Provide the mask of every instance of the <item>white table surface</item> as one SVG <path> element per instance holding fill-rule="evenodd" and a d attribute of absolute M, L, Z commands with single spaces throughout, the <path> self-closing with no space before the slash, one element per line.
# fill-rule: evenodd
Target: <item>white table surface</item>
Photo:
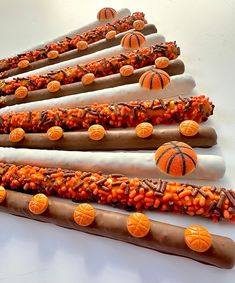
<path fill-rule="evenodd" d="M 0 0 L 0 7 L 1 11 L 0 22 L 1 39 L 0 46 L 0 57 L 9 56 L 19 51 L 62 34 L 94 20 L 99 9 L 106 6 L 110 6 L 116 9 L 127 7 L 133 11 L 144 11 L 149 22 L 156 24 L 160 32 L 169 40 L 176 40 L 182 51 L 182 58 L 186 64 L 187 72 L 195 77 L 198 89 L 210 96 L 216 104 L 215 114 L 208 123 L 216 128 L 218 135 L 218 146 L 205 152 L 222 154 L 226 160 L 227 168 L 225 177 L 214 185 L 235 188 L 235 164 L 234 151 L 235 137 L 234 116 L 235 109 L 234 72 L 231 67 L 235 64 L 235 57 L 234 53 L 235 39 L 234 19 L 235 15 L 235 0 L 198 0 L 169 0 L 159 1 L 143 0 L 95 1 L 65 0 L 42 0 L 38 1 L 28 0 L 15 1 L 11 0 Z M 0 282 L 9 283 L 46 282 L 103 282 L 130 282 L 167 283 L 220 282 L 227 283 L 234 282 L 235 274 L 235 268 L 231 270 L 223 270 L 195 262 L 189 259 L 166 255 L 120 242 L 60 228 L 49 224 L 45 224 L 1 213 L 0 218 Z M 226 223 L 214 224 L 207 220 L 182 216 L 150 213 L 150 217 L 162 221 L 178 225 L 185 226 L 195 223 L 205 226 L 211 232 L 231 237 L 235 240 L 235 230 L 234 225 Z"/>

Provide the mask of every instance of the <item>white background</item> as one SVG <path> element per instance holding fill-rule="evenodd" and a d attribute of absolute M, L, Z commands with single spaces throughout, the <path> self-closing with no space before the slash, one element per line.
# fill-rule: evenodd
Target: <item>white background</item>
<path fill-rule="evenodd" d="M 229 0 L 180 0 L 100 1 L 60 0 L 42 0 L 38 1 L 28 0 L 0 0 L 0 7 L 1 11 L 0 22 L 1 39 L 0 44 L 0 57 L 9 56 L 19 51 L 62 34 L 94 20 L 99 9 L 106 6 L 110 6 L 116 9 L 127 7 L 132 11 L 145 11 L 147 22 L 156 24 L 160 33 L 166 36 L 167 40 L 176 40 L 182 51 L 182 58 L 186 65 L 187 72 L 195 77 L 198 89 L 203 93 L 209 95 L 216 105 L 215 114 L 208 123 L 216 128 L 218 135 L 218 145 L 205 153 L 216 153 L 224 156 L 227 167 L 226 175 L 217 185 L 235 188 L 235 163 L 234 152 L 235 136 L 234 132 L 235 98 L 234 82 L 235 50 L 235 0 Z M 231 270 L 222 270 L 179 257 L 164 255 L 157 252 L 133 246 L 119 242 L 64 229 L 48 224 L 44 224 L 0 213 L 0 282 L 8 283 L 15 282 L 80 282 L 84 283 L 89 282 L 130 282 L 166 283 L 219 282 L 227 283 L 234 282 L 235 274 L 235 268 Z M 214 224 L 207 220 L 173 215 L 149 214 L 154 219 L 184 226 L 194 223 L 202 224 L 213 233 L 229 236 L 235 240 L 235 232 L 234 225 L 226 223 Z"/>

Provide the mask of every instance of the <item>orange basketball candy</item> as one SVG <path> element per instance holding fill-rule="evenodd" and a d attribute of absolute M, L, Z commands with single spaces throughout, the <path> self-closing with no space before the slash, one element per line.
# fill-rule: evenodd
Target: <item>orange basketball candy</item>
<path fill-rule="evenodd" d="M 122 40 L 121 41 L 121 46 L 126 49 L 136 49 L 141 47 L 141 45 L 143 45 L 145 41 L 146 40 L 144 35 L 141 33 L 137 31 L 132 31 L 134 32 L 129 32 L 123 36 Z"/>
<path fill-rule="evenodd" d="M 59 52 L 56 50 L 52 50 L 48 52 L 47 55 L 48 59 L 55 59 L 59 56 Z"/>
<path fill-rule="evenodd" d="M 196 225 L 190 225 L 185 231 L 185 241 L 188 247 L 194 251 L 199 252 L 204 252 L 208 250 L 211 247 L 212 243 L 212 237 L 210 233 L 203 227 Z"/>
<path fill-rule="evenodd" d="M 113 31 L 109 31 L 106 35 L 107 36 L 105 36 L 107 40 L 109 40 L 115 38 L 116 34 L 116 31 L 112 30 Z"/>
<path fill-rule="evenodd" d="M 52 93 L 54 93 L 60 90 L 61 89 L 61 85 L 59 81 L 54 81 L 56 80 L 49 82 L 47 85 L 47 90 Z"/>
<path fill-rule="evenodd" d="M 88 73 L 84 75 L 81 80 L 84 86 L 85 85 L 89 85 L 93 83 L 95 79 L 95 75 L 92 73 Z"/>
<path fill-rule="evenodd" d="M 47 136 L 49 140 L 55 141 L 61 139 L 63 135 L 63 129 L 61 127 L 57 126 L 52 126 L 54 127 L 49 128 L 47 132 Z"/>
<path fill-rule="evenodd" d="M 7 193 L 4 187 L 2 186 L 0 186 L 0 203 L 1 203 L 5 200 Z"/>
<path fill-rule="evenodd" d="M 147 216 L 141 213 L 135 212 L 137 213 L 134 213 L 129 216 L 128 215 L 127 223 L 127 227 L 128 231 L 133 237 L 140 238 L 144 237 L 149 233 L 151 224 L 150 220 L 147 217 Z"/>
<path fill-rule="evenodd" d="M 84 203 L 79 205 L 75 208 L 73 216 L 74 220 L 78 225 L 83 226 L 88 226 L 92 224 L 95 219 L 96 215 L 95 209 L 90 204 Z"/>
<path fill-rule="evenodd" d="M 199 125 L 196 121 L 192 120 L 186 120 L 182 122 L 181 122 L 179 126 L 180 133 L 185 136 L 193 136 L 197 134 L 199 130 Z"/>
<path fill-rule="evenodd" d="M 20 99 L 21 99 L 25 98 L 28 94 L 28 90 L 25 86 L 21 86 L 16 89 L 14 94 L 15 96 L 16 97 Z"/>
<path fill-rule="evenodd" d="M 124 77 L 132 75 L 134 71 L 134 67 L 130 65 L 125 65 L 120 68 L 120 72 L 121 76 L 126 76 Z"/>
<path fill-rule="evenodd" d="M 10 133 L 9 138 L 10 142 L 19 142 L 24 139 L 25 135 L 25 131 L 21 128 L 17 128 L 13 129 Z"/>
<path fill-rule="evenodd" d="M 29 203 L 29 209 L 32 213 L 37 215 L 41 214 L 47 210 L 49 204 L 48 197 L 45 195 L 41 193 L 40 193 L 33 196 Z"/>
<path fill-rule="evenodd" d="M 21 60 L 20 62 L 19 60 L 18 67 L 22 69 L 27 68 L 30 64 L 31 63 L 27 60 Z"/>
<path fill-rule="evenodd" d="M 165 71 L 157 69 L 158 70 L 153 70 L 147 71 L 143 74 L 141 76 L 139 80 L 139 83 L 142 88 L 149 90 L 157 90 L 164 89 L 170 82 L 170 76 Z"/>
<path fill-rule="evenodd" d="M 88 135 L 90 139 L 98 141 L 99 140 L 103 139 L 105 135 L 105 129 L 100 125 L 96 124 L 91 126 L 90 126 L 88 130 Z"/>
<path fill-rule="evenodd" d="M 144 21 L 140 20 L 135 20 L 137 21 L 134 21 L 133 25 L 134 29 L 139 31 L 144 29 L 145 24 Z"/>
<path fill-rule="evenodd" d="M 101 9 L 98 13 L 97 15 L 97 19 L 100 21 L 105 21 L 113 19 L 117 14 L 116 10 L 112 8 L 108 7 Z"/>
<path fill-rule="evenodd" d="M 165 68 L 169 66 L 170 60 L 166 57 L 158 57 L 155 61 L 155 66 L 160 69 L 161 69 Z"/>
<path fill-rule="evenodd" d="M 152 135 L 153 131 L 153 126 L 152 124 L 147 122 L 145 122 L 138 124 L 136 127 L 136 133 L 138 137 L 142 138 L 146 138 Z"/>
<path fill-rule="evenodd" d="M 85 41 L 80 41 L 76 44 L 76 48 L 79 50 L 86 50 L 88 47 L 88 43 Z"/>
<path fill-rule="evenodd" d="M 158 148 L 155 154 L 155 158 L 156 164 L 160 171 L 175 177 L 180 177 L 188 174 L 192 172 L 196 167 L 197 159 L 197 155 L 194 150 L 190 146 L 185 143 L 176 141 L 172 141 L 164 144 Z"/>

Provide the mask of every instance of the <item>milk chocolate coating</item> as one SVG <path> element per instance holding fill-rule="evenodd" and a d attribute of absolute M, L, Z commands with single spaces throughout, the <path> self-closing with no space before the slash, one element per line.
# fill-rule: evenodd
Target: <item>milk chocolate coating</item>
<path fill-rule="evenodd" d="M 148 70 L 153 68 L 153 66 L 147 66 L 134 71 L 133 75 L 127 77 L 123 77 L 119 74 L 115 74 L 100 78 L 96 78 L 94 82 L 90 85 L 85 86 L 80 82 L 79 82 L 61 86 L 61 90 L 55 93 L 51 93 L 46 89 L 42 89 L 29 92 L 28 96 L 26 98 L 22 99 L 17 98 L 13 95 L 9 95 L 0 97 L 0 108 L 7 106 L 11 106 L 17 104 L 39 101 L 48 99 L 62 97 L 82 93 L 99 90 L 101 89 L 110 88 L 122 85 L 137 83 L 141 75 Z M 171 61 L 168 67 L 164 69 L 170 76 L 184 73 L 185 68 L 183 63 L 180 59 L 176 59 Z"/>
<path fill-rule="evenodd" d="M 0 211 L 10 213 L 19 216 L 21 216 L 40 221 L 52 223 L 63 227 L 101 236 L 126 242 L 139 246 L 155 250 L 164 253 L 187 257 L 200 262 L 216 266 L 220 268 L 224 268 L 228 269 L 233 267 L 235 262 L 235 244 L 233 240 L 229 238 L 212 234 L 212 246 L 206 252 L 200 253 L 195 252 L 188 248 L 184 240 L 184 236 L 185 228 L 155 221 L 151 221 L 151 228 L 149 234 L 143 238 L 134 238 L 128 233 L 127 226 L 127 215 L 119 213 L 96 209 L 96 216 L 95 220 L 90 226 L 84 227 L 77 225 L 73 219 L 73 213 L 76 205 L 71 202 L 49 197 L 49 208 L 41 215 L 34 215 L 29 211 L 28 206 L 30 200 L 32 196 L 22 193 L 11 191 L 7 191 L 7 196 L 4 202 L 0 206 Z"/>
<path fill-rule="evenodd" d="M 98 51 L 119 45 L 122 37 L 127 33 L 131 31 L 127 31 L 119 34 L 114 38 L 110 40 L 103 39 L 97 42 L 93 43 L 89 45 L 88 49 L 84 50 L 80 50 L 74 49 L 66 52 L 59 55 L 59 57 L 55 59 L 44 59 L 34 62 L 31 63 L 29 67 L 23 69 L 17 68 L 12 69 L 5 72 L 5 76 L 1 78 L 4 78 L 17 75 L 23 73 L 31 71 L 45 66 L 52 65 L 65 61 L 75 58 L 81 57 L 90 54 L 94 53 Z M 142 31 L 140 31 L 142 34 L 147 35 L 155 33 L 157 33 L 157 29 L 155 25 L 151 24 L 147 24 Z"/>
<path fill-rule="evenodd" d="M 174 140 L 181 141 L 186 143 L 193 147 L 211 147 L 217 143 L 217 136 L 215 130 L 210 127 L 201 127 L 197 135 L 191 137 L 187 137 L 180 134 L 177 125 L 173 128 L 169 128 L 169 126 L 163 127 L 155 127 L 152 135 L 147 138 L 138 138 L 134 128 L 114 129 L 107 130 L 105 136 L 102 140 L 98 141 L 91 140 L 88 136 L 88 131 L 65 132 L 63 138 L 57 141 L 52 141 L 47 138 L 47 134 L 43 133 L 27 133 L 22 141 L 15 143 L 9 141 L 9 135 L 6 134 L 0 135 L 0 147 L 7 147 L 29 148 L 40 149 L 48 149 L 71 150 L 119 150 L 128 149 L 149 150 L 154 149 L 166 142 Z"/>

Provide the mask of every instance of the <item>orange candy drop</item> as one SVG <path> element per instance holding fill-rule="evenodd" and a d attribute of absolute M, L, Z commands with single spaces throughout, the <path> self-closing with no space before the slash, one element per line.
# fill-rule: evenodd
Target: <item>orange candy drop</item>
<path fill-rule="evenodd" d="M 106 133 L 104 128 L 103 127 L 103 126 L 96 124 L 97 125 L 93 125 L 89 127 L 88 131 L 88 135 L 90 139 L 98 141 L 99 140 L 103 139 L 105 135 L 105 133 Z"/>
<path fill-rule="evenodd" d="M 18 67 L 22 69 L 27 68 L 30 64 L 31 63 L 27 60 L 21 60 L 20 62 L 19 60 Z"/>
<path fill-rule="evenodd" d="M 13 143 L 19 142 L 24 139 L 25 135 L 25 131 L 21 128 L 16 128 L 12 130 L 9 135 L 9 141 L 11 142 L 15 142 Z"/>
<path fill-rule="evenodd" d="M 134 67 L 130 65 L 125 65 L 120 68 L 120 72 L 121 76 L 128 77 L 126 76 L 130 76 L 132 75 L 134 71 Z"/>
<path fill-rule="evenodd" d="M 56 50 L 52 50 L 48 52 L 47 55 L 48 59 L 55 59 L 59 57 L 59 52 Z"/>
<path fill-rule="evenodd" d="M 135 22 L 134 20 L 133 26 L 135 30 L 139 31 L 144 29 L 145 25 L 144 21 L 140 20 L 136 20 Z"/>
<path fill-rule="evenodd" d="M 88 73 L 84 75 L 81 80 L 84 86 L 85 85 L 89 85 L 93 83 L 95 79 L 95 75 L 92 73 Z"/>
<path fill-rule="evenodd" d="M 61 88 L 61 85 L 59 81 L 54 81 L 56 80 L 49 82 L 47 85 L 47 90 L 52 93 L 58 92 Z"/>
<path fill-rule="evenodd" d="M 20 99 L 21 99 L 25 98 L 28 94 L 28 90 L 25 86 L 21 86 L 16 89 L 14 94 L 15 96 L 16 97 Z"/>
<path fill-rule="evenodd" d="M 199 252 L 204 252 L 208 250 L 211 247 L 212 243 L 212 237 L 211 235 L 204 227 L 196 225 L 190 225 L 185 231 L 185 241 L 188 247 L 194 251 Z"/>
<path fill-rule="evenodd" d="M 0 186 L 0 203 L 1 203 L 5 200 L 7 193 L 4 187 L 2 186 Z"/>
<path fill-rule="evenodd" d="M 80 41 L 76 44 L 76 48 L 79 50 L 86 50 L 88 47 L 88 43 L 85 41 Z"/>
<path fill-rule="evenodd" d="M 140 238 L 144 237 L 149 233 L 151 224 L 150 220 L 147 217 L 147 216 L 141 213 L 135 212 L 137 213 L 134 213 L 129 216 L 128 215 L 127 224 L 127 228 L 129 233 L 134 237 Z"/>
<path fill-rule="evenodd" d="M 136 135 L 141 138 L 146 138 L 152 135 L 153 131 L 153 126 L 152 124 L 147 122 L 145 122 L 138 124 L 136 127 Z"/>
<path fill-rule="evenodd" d="M 94 222 L 96 215 L 95 209 L 90 204 L 84 203 L 79 205 L 75 208 L 73 216 L 74 220 L 78 225 L 83 226 L 88 226 L 92 224 Z"/>
<path fill-rule="evenodd" d="M 186 120 L 182 122 L 181 122 L 179 126 L 180 133 L 185 136 L 192 136 L 196 135 L 199 131 L 199 124 L 196 122 L 192 120 Z"/>
<path fill-rule="evenodd" d="M 161 69 L 165 68 L 169 66 L 170 60 L 166 57 L 158 57 L 155 61 L 155 66 L 160 69 Z"/>
<path fill-rule="evenodd" d="M 116 31 L 112 30 L 113 31 L 109 31 L 106 35 L 106 39 L 108 40 L 112 40 L 111 39 L 115 38 L 116 34 Z"/>
<path fill-rule="evenodd" d="M 57 126 L 52 126 L 54 127 L 49 128 L 47 132 L 47 136 L 49 140 L 55 141 L 61 139 L 63 135 L 63 129 L 61 127 Z"/>
<path fill-rule="evenodd" d="M 41 214 L 47 210 L 49 204 L 48 197 L 45 195 L 41 193 L 40 193 L 33 196 L 29 203 L 29 209 L 32 213 L 37 215 Z"/>

